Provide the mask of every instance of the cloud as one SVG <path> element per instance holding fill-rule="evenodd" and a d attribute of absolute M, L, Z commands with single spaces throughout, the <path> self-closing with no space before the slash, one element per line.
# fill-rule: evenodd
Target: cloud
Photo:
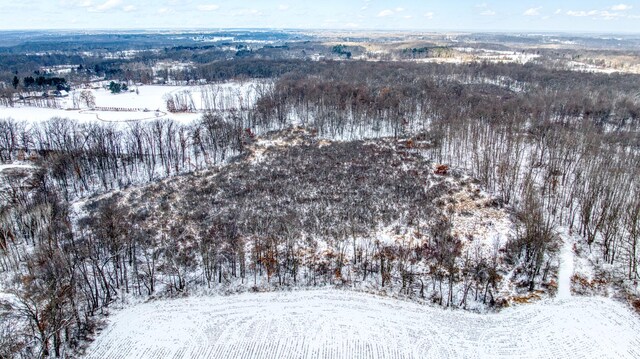
<path fill-rule="evenodd" d="M 525 16 L 539 16 L 540 14 L 539 10 L 540 12 L 541 7 L 538 7 L 534 8 L 530 8 L 526 10 L 523 14 Z"/>
<path fill-rule="evenodd" d="M 169 13 L 171 10 L 169 8 L 165 7 L 161 8 L 160 8 L 156 11 L 160 14 L 162 14 Z"/>
<path fill-rule="evenodd" d="M 584 17 L 592 15 L 596 15 L 594 14 L 597 13 L 597 11 L 592 11 L 586 12 L 588 11 L 574 11 L 570 10 L 566 12 L 567 15 L 575 17 Z"/>
<path fill-rule="evenodd" d="M 93 2 L 90 0 L 60 0 L 59 2 L 60 6 L 69 7 L 75 7 L 88 8 L 92 6 Z M 0 7 L 7 7 L 11 6 L 12 7 L 19 4 L 11 3 L 7 3 L 6 5 L 2 4 Z"/>
<path fill-rule="evenodd" d="M 121 0 L 107 0 L 107 1 L 99 5 L 91 7 L 89 7 L 89 11 L 94 12 L 102 12 L 106 11 L 111 10 L 121 5 L 123 1 Z M 84 4 L 88 3 L 90 2 L 84 2 L 86 3 Z"/>
<path fill-rule="evenodd" d="M 633 6 L 625 4 L 619 4 L 611 7 L 610 9 L 614 11 L 625 11 L 629 10 L 633 8 Z"/>
<path fill-rule="evenodd" d="M 257 16 L 262 15 L 262 11 L 261 13 L 258 9 L 252 8 L 245 8 L 234 12 L 232 15 L 235 16 Z"/>
<path fill-rule="evenodd" d="M 278 9 L 281 11 L 286 11 L 290 9 L 290 6 L 285 4 L 282 4 L 278 6 Z"/>
<path fill-rule="evenodd" d="M 567 16 L 578 17 L 591 17 L 596 19 L 613 20 L 613 19 L 629 17 L 629 16 L 620 13 L 612 12 L 605 10 L 595 10 L 585 11 L 583 10 L 579 11 L 575 11 L 571 10 L 566 12 Z"/>
<path fill-rule="evenodd" d="M 475 5 L 475 8 L 480 9 L 484 9 L 479 14 L 479 15 L 484 16 L 492 16 L 496 15 L 496 12 L 490 9 L 487 3 L 483 3 Z"/>
<path fill-rule="evenodd" d="M 202 4 L 204 5 L 200 5 L 196 8 L 201 11 L 215 11 L 219 9 L 220 7 L 219 5 L 213 4 Z"/>
<path fill-rule="evenodd" d="M 434 15 L 434 13 L 432 12 L 426 12 L 424 15 L 425 18 L 429 19 L 433 19 Z"/>
<path fill-rule="evenodd" d="M 125 5 L 123 0 L 109 0 L 97 4 L 90 0 L 81 0 L 75 2 L 76 6 L 80 7 L 85 8 L 90 12 L 106 12 L 114 10 L 120 10 L 126 12 L 132 12 L 137 10 L 137 7 L 134 5 Z"/>
<path fill-rule="evenodd" d="M 385 9 L 378 13 L 377 17 L 386 17 L 394 15 L 405 11 L 405 8 L 401 7 L 398 7 L 394 9 Z"/>
<path fill-rule="evenodd" d="M 600 11 L 597 16 L 603 19 L 608 20 L 612 20 L 618 18 L 625 17 L 627 16 L 622 14 L 616 13 L 612 13 L 608 11 Z"/>
<path fill-rule="evenodd" d="M 626 12 L 634 7 L 627 4 L 618 4 L 604 10 L 570 10 L 566 12 L 566 15 L 574 17 L 590 17 L 594 19 L 612 20 L 619 19 L 635 19 L 637 15 L 630 14 Z"/>
<path fill-rule="evenodd" d="M 562 9 L 557 9 L 554 14 L 558 15 L 562 13 Z"/>

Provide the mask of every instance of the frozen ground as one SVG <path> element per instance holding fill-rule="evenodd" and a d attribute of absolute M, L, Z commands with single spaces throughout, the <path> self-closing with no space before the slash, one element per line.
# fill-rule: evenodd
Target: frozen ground
<path fill-rule="evenodd" d="M 498 314 L 481 315 L 462 311 L 451 311 L 359 293 L 335 290 L 306 291 L 254 294 L 250 293 L 226 297 L 196 297 L 145 303 L 121 311 L 110 318 L 110 323 L 88 350 L 88 358 L 374 358 L 640 358 L 640 318 L 620 303 L 605 298 L 577 297 L 509 308 Z"/>

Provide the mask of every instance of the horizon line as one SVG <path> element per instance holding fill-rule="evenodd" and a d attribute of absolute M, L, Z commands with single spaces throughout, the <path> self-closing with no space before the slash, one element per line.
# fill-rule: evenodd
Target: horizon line
<path fill-rule="evenodd" d="M 259 31 L 288 31 L 301 32 L 305 31 L 318 32 L 325 32 L 329 31 L 363 33 L 367 32 L 390 33 L 396 32 L 409 33 L 420 33 L 443 34 L 449 33 L 458 34 L 472 33 L 487 34 L 526 34 L 530 35 L 541 34 L 572 35 L 636 35 L 640 36 L 640 31 L 598 31 L 576 30 L 529 30 L 523 29 L 515 30 L 481 29 L 405 29 L 401 28 L 393 29 L 359 28 L 297 28 L 267 27 L 202 27 L 192 28 L 186 27 L 182 28 L 162 27 L 142 27 L 140 28 L 45 28 L 30 29 L 26 28 L 4 29 L 0 29 L 0 33 L 5 32 L 72 32 L 79 33 L 102 32 L 117 32 L 172 31 L 196 32 L 211 31 L 236 31 L 240 30 Z"/>

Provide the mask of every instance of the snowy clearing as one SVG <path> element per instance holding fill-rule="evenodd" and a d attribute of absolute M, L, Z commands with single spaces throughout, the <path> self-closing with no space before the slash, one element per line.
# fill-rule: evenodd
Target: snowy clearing
<path fill-rule="evenodd" d="M 83 122 L 125 122 L 151 120 L 168 118 L 185 123 L 192 122 L 200 118 L 205 110 L 223 110 L 248 108 L 254 105 L 259 93 L 267 83 L 256 81 L 248 81 L 192 86 L 172 86 L 156 85 L 134 86 L 127 92 L 113 94 L 105 88 L 101 87 L 86 90 L 78 89 L 71 92 L 68 97 L 60 98 L 56 100 L 60 108 L 35 107 L 29 105 L 17 104 L 13 107 L 0 107 L 0 118 L 12 118 L 19 121 L 38 122 L 47 121 L 53 117 L 68 118 Z M 169 113 L 167 106 L 167 96 L 178 96 L 191 108 L 191 112 L 175 113 Z M 83 91 L 87 91 L 93 95 L 95 100 L 95 108 L 90 108 L 78 98 Z"/>
<path fill-rule="evenodd" d="M 626 307 L 610 299 L 593 297 L 577 297 L 565 300 L 549 301 L 506 309 L 500 313 L 484 315 L 460 311 L 450 311 L 361 293 L 333 290 L 244 294 L 226 297 L 195 297 L 146 303 L 123 310 L 110 318 L 111 323 L 89 348 L 87 358 L 428 358 L 640 358 L 640 319 Z"/>

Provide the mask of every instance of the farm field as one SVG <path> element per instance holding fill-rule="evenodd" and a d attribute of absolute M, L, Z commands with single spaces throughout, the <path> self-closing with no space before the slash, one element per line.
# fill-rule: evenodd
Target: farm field
<path fill-rule="evenodd" d="M 640 357 L 640 319 L 628 309 L 611 299 L 592 297 L 574 297 L 509 308 L 497 314 L 481 314 L 447 310 L 359 293 L 335 290 L 313 290 L 256 294 L 249 293 L 225 297 L 194 297 L 183 299 L 150 302 L 125 309 L 111 317 L 109 325 L 89 348 L 87 358 L 351 358 L 635 358 Z"/>

